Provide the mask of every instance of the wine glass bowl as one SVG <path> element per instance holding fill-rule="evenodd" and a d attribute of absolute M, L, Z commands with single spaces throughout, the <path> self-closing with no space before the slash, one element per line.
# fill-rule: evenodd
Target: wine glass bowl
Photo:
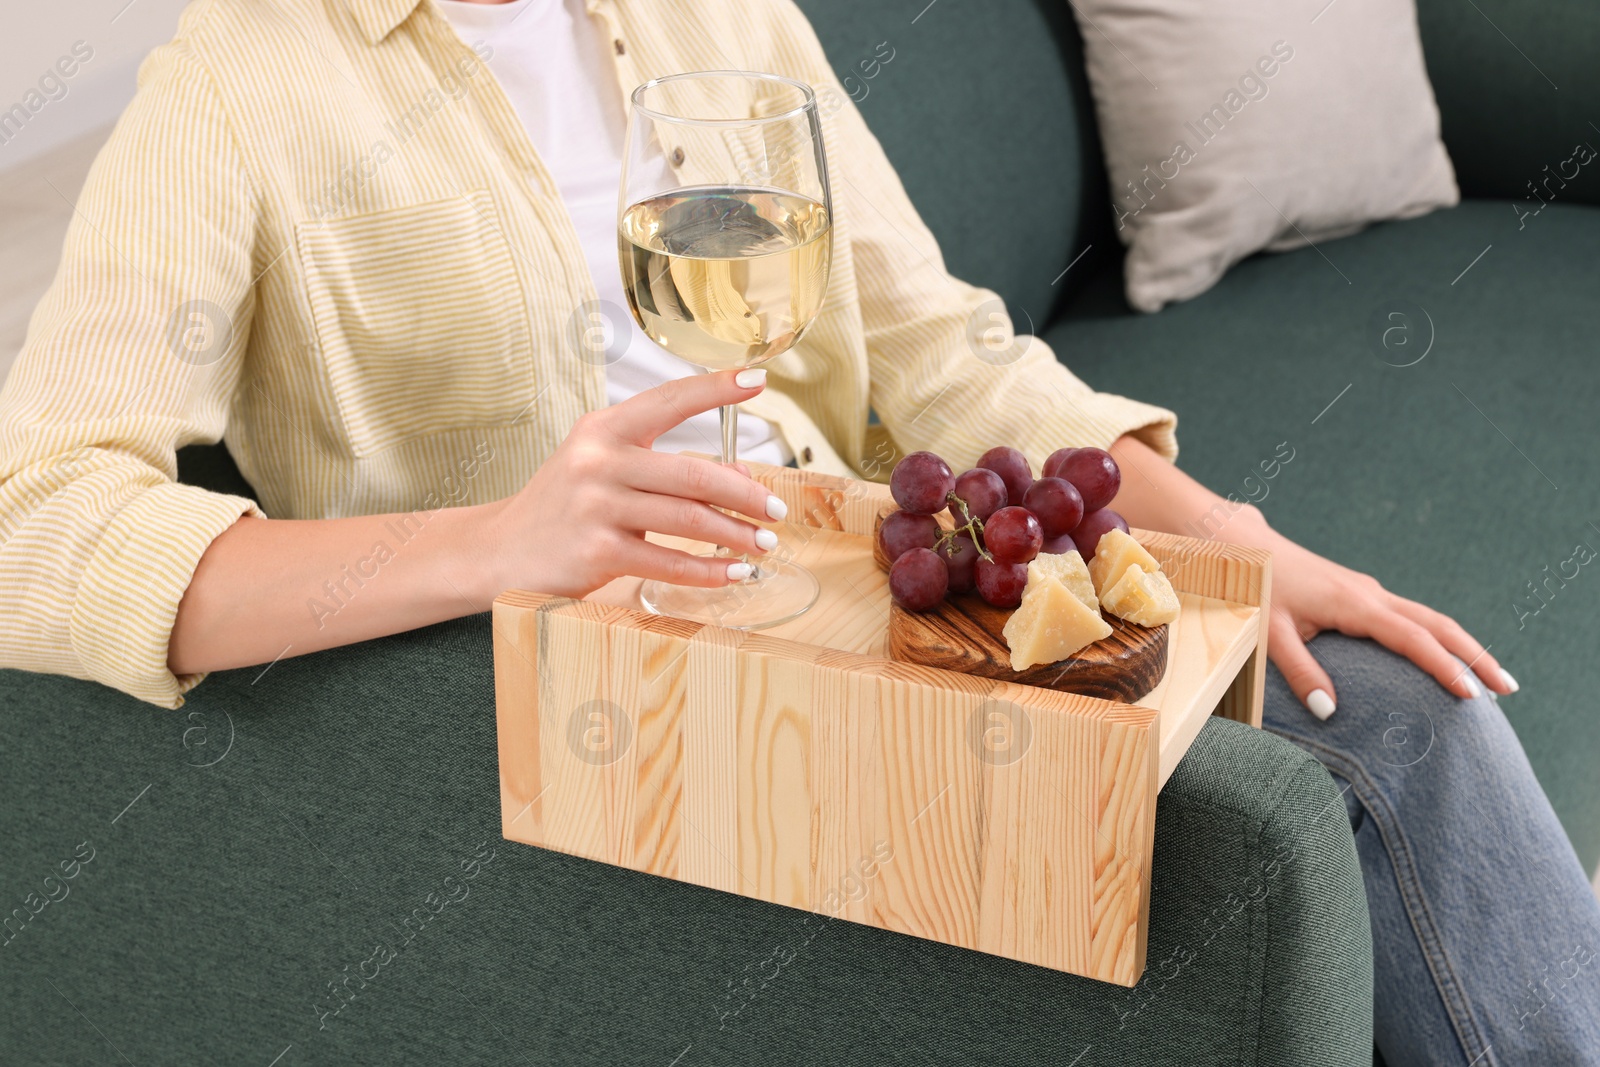
<path fill-rule="evenodd" d="M 821 310 L 832 260 L 832 210 L 816 96 L 805 83 L 771 74 L 731 71 L 683 73 L 647 82 L 633 92 L 619 199 L 618 247 L 623 286 L 631 312 L 645 335 L 665 350 L 707 370 L 743 369 L 762 363 L 792 349 Z M 809 609 L 819 593 L 815 576 L 781 554 L 753 559 L 750 578 L 712 591 L 646 581 L 640 599 L 648 610 L 740 629 L 755 629 L 789 620 Z M 737 462 L 737 406 L 721 408 L 722 463 Z"/>
<path fill-rule="evenodd" d="M 681 190 L 632 205 L 623 216 L 619 230 L 619 250 L 630 307 L 642 329 L 657 344 L 691 362 L 713 370 L 749 367 L 790 349 L 819 310 L 828 275 L 830 226 L 825 208 L 817 202 L 780 191 L 746 187 L 701 187 Z"/>

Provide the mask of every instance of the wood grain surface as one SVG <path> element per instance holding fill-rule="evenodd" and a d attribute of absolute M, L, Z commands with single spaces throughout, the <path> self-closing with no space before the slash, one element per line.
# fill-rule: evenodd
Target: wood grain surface
<path fill-rule="evenodd" d="M 815 570 L 823 597 L 807 615 L 769 630 L 746 634 L 638 611 L 638 582 L 618 581 L 582 602 L 512 590 L 497 599 L 493 613 L 503 832 L 507 838 L 817 913 L 816 922 L 839 918 L 1130 986 L 1144 967 L 1157 791 L 1209 715 L 1232 697 L 1246 713 L 1260 698 L 1250 679 L 1271 576 L 1264 554 L 1137 532 L 1179 590 L 1180 616 L 1168 629 L 1167 673 L 1138 706 L 887 659 L 890 609 L 886 578 L 872 561 L 871 525 L 889 496 L 883 486 L 752 465 L 755 475 L 790 505 L 778 550 Z"/>
<path fill-rule="evenodd" d="M 891 602 L 888 645 L 890 658 L 957 672 L 1131 703 L 1147 695 L 1161 680 L 1167 668 L 1169 626 L 1146 628 L 1103 613 L 1113 633 L 1063 660 L 1018 671 L 1011 670 L 1009 648 L 1002 631 L 1012 612 L 989 605 L 974 593 L 950 597 L 926 613 L 911 612 Z"/>
<path fill-rule="evenodd" d="M 1215 713 L 1259 726 L 1265 663 L 1265 627 L 1270 586 L 1270 555 L 1261 551 L 1134 528 L 1133 535 L 1160 561 L 1180 598 L 1180 618 L 1169 626 L 1167 671 L 1159 684 L 1138 703 L 1161 713 L 1158 783 L 1164 784 L 1207 718 Z M 822 584 L 822 597 L 814 608 L 797 619 L 762 632 L 768 635 L 887 659 L 890 601 L 885 574 L 874 560 L 872 532 L 879 515 L 895 505 L 885 485 L 756 464 L 752 474 L 788 504 L 791 522 L 769 525 L 780 533 L 779 553 L 811 569 Z M 588 597 L 589 601 L 636 609 L 640 606 L 638 579 L 619 579 Z M 653 542 L 699 551 L 707 547 L 685 540 L 652 536 Z"/>
<path fill-rule="evenodd" d="M 1135 984 L 1144 966 L 1158 753 L 1157 712 L 1146 708 L 1012 684 L 564 598 L 508 591 L 494 607 L 503 832 L 507 838 L 792 907 L 1125 985 Z"/>
<path fill-rule="evenodd" d="M 1175 589 L 1238 605 L 1255 607 L 1255 633 L 1246 667 L 1238 672 L 1218 699 L 1214 713 L 1260 728 L 1263 704 L 1272 573 L 1271 553 L 1262 550 L 1154 531 L 1133 530 L 1134 537 L 1158 560 Z"/>

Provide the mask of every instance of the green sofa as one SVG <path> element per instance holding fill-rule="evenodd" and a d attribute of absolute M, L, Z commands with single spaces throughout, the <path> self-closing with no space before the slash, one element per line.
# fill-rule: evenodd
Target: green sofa
<path fill-rule="evenodd" d="M 501 841 L 488 617 L 210 678 L 179 712 L 157 710 L 89 683 L 0 671 L 0 867 L 11 916 L 0 938 L 0 1063 L 457 1064 L 1037 1063 L 1370 1064 L 1370 947 L 1364 893 L 1335 788 L 1320 766 L 1283 740 L 1225 720 L 1210 721 L 1163 791 L 1157 817 L 1148 972 L 1134 991 L 845 923 L 803 923 L 801 913 Z M 1179 408 L 1186 467 L 1225 493 L 1283 439 L 1298 450 L 1262 507 L 1287 532 L 1454 613 L 1489 639 L 1524 684 L 1505 704 L 1587 864 L 1600 852 L 1598 747 L 1578 696 L 1599 584 L 1575 581 L 1519 631 L 1508 606 L 1544 563 L 1566 558 L 1592 514 L 1579 428 L 1600 386 L 1589 368 L 1600 224 L 1593 179 L 1517 233 L 1507 198 L 1583 136 L 1582 101 L 1596 102 L 1596 18 L 1573 1 L 1492 8 L 1496 21 L 1562 88 L 1554 95 L 1469 5 L 1423 0 L 1423 32 L 1465 192 L 1475 200 L 1452 212 L 1367 232 L 1323 248 L 1352 280 L 1347 287 L 1313 251 L 1249 261 L 1201 299 L 1143 318 L 1123 306 L 1078 38 L 1063 3 L 1016 0 L 868 5 L 802 0 L 842 74 L 886 40 L 895 53 L 861 103 L 960 274 L 1002 292 L 1088 381 Z M 1372 309 L 1397 294 L 1434 311 L 1438 350 L 1408 375 L 1379 361 L 1365 332 Z M 248 493 L 221 447 L 181 455 L 183 480 Z M 1450 281 L 1488 243 L 1495 248 L 1455 287 Z M 1561 488 L 1552 491 L 1505 436 Z"/>

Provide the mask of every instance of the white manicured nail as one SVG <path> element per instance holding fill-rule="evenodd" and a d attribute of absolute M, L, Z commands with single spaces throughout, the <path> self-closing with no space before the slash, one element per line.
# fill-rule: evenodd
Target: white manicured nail
<path fill-rule="evenodd" d="M 778 537 L 776 533 L 770 530 L 764 529 L 758 529 L 755 535 L 755 543 L 761 550 L 769 552 L 777 546 L 778 542 Z"/>
<path fill-rule="evenodd" d="M 769 495 L 767 500 L 766 509 L 768 517 L 775 521 L 783 520 L 787 514 L 787 505 L 783 500 L 774 495 Z"/>
<path fill-rule="evenodd" d="M 1502 669 L 1500 673 L 1505 684 L 1512 694 L 1516 692 L 1521 688 L 1516 680 L 1509 672 Z"/>
<path fill-rule="evenodd" d="M 1336 710 L 1335 702 L 1325 690 L 1318 688 L 1313 690 L 1307 695 L 1306 704 L 1311 713 L 1321 720 L 1327 720 Z"/>
<path fill-rule="evenodd" d="M 753 566 L 746 562 L 737 562 L 728 565 L 727 570 L 728 579 L 732 582 L 739 582 L 748 579 L 753 573 Z"/>
<path fill-rule="evenodd" d="M 1481 690 L 1474 678 L 1470 675 L 1466 675 L 1462 677 L 1471 698 L 1476 699 L 1482 695 Z"/>
<path fill-rule="evenodd" d="M 745 389 L 752 389 L 765 385 L 767 371 L 763 368 L 753 368 L 740 371 L 735 378 L 735 384 Z"/>

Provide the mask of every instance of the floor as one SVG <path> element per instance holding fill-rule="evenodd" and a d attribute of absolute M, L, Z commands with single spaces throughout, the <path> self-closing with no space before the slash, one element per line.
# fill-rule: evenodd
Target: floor
<path fill-rule="evenodd" d="M 48 287 L 59 261 L 62 239 L 88 168 L 112 128 L 108 126 L 43 156 L 0 174 L 0 288 L 0 376 L 5 375 L 24 341 L 31 312 Z M 1593 883 L 1600 896 L 1600 869 Z"/>

